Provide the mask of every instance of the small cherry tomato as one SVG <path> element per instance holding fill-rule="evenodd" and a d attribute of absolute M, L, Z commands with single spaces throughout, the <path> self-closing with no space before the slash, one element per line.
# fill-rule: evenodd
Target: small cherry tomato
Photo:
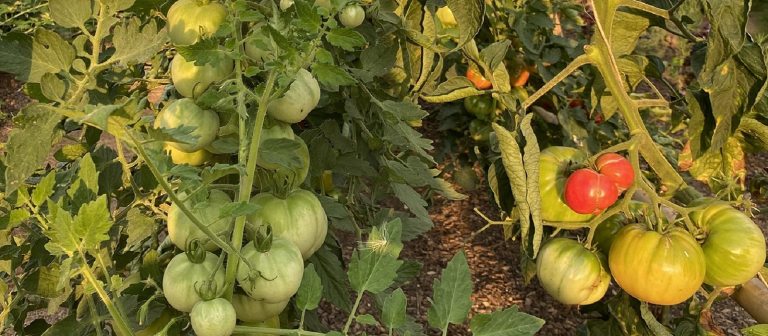
<path fill-rule="evenodd" d="M 357 27 L 362 24 L 365 18 L 365 12 L 363 8 L 359 5 L 349 5 L 342 9 L 339 15 L 339 19 L 342 24 L 343 25 L 348 28 L 353 28 Z"/>

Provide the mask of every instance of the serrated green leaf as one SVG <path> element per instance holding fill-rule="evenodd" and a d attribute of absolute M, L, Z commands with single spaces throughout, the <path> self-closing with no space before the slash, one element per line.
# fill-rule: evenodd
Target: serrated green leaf
<path fill-rule="evenodd" d="M 471 41 L 472 41 L 482 26 L 485 15 L 485 1 L 449 0 L 445 1 L 449 9 L 451 9 L 458 24 L 459 30 L 459 38 L 457 43 L 456 51 Z"/>
<path fill-rule="evenodd" d="M 295 5 L 299 20 L 296 21 L 297 26 L 302 29 L 313 33 L 317 32 L 320 27 L 321 21 L 321 17 L 312 6 L 310 1 L 297 1 Z"/>
<path fill-rule="evenodd" d="M 397 41 L 393 38 L 386 38 L 381 40 L 378 44 L 366 48 L 361 52 L 360 59 L 363 68 L 374 75 L 379 76 L 383 75 L 389 72 L 395 65 L 399 48 Z"/>
<path fill-rule="evenodd" d="M 52 219 L 46 234 L 50 240 L 44 247 L 54 255 L 65 255 L 72 256 L 76 253 L 96 250 L 101 242 L 109 239 L 108 232 L 112 225 L 106 201 L 106 195 L 102 195 L 94 201 L 82 206 L 74 218 L 57 204 L 49 201 L 48 206 L 52 215 Z"/>
<path fill-rule="evenodd" d="M 296 303 L 297 308 L 301 310 L 312 310 L 317 309 L 323 292 L 323 288 L 320 277 L 315 270 L 314 264 L 309 264 L 305 269 L 301 284 L 297 294 Z"/>
<path fill-rule="evenodd" d="M 390 185 L 396 197 L 408 207 L 408 208 L 414 215 L 423 220 L 430 221 L 426 207 L 428 205 L 421 195 L 408 185 L 400 183 L 391 183 Z"/>
<path fill-rule="evenodd" d="M 312 66 L 313 73 L 317 78 L 318 80 L 323 86 L 331 91 L 338 91 L 339 86 L 348 86 L 356 83 L 355 79 L 351 75 L 341 68 L 331 64 L 321 63 L 317 63 Z"/>
<path fill-rule="evenodd" d="M 92 7 L 91 0 L 50 0 L 48 5 L 51 18 L 59 25 L 66 28 L 75 28 L 84 27 L 84 23 L 91 17 L 92 13 L 91 11 Z"/>
<path fill-rule="evenodd" d="M 126 216 L 127 225 L 125 230 L 128 237 L 126 241 L 125 251 L 131 250 L 134 247 L 141 245 L 143 241 L 152 236 L 153 233 L 158 229 L 154 219 L 144 214 L 139 207 L 134 207 L 129 210 Z"/>
<path fill-rule="evenodd" d="M 334 305 L 347 312 L 351 310 L 352 306 L 349 300 L 348 284 L 344 276 L 345 272 L 339 257 L 330 250 L 328 242 L 310 257 L 309 261 L 316 266 L 316 271 L 320 277 L 323 289 L 323 297 Z"/>
<path fill-rule="evenodd" d="M 354 251 L 349 266 L 348 276 L 352 287 L 356 292 L 361 293 L 366 291 L 374 294 L 379 293 L 388 288 L 394 281 L 397 275 L 397 271 L 403 262 L 397 259 L 399 254 L 399 248 L 396 246 L 402 246 L 400 240 L 402 229 L 402 223 L 400 219 L 396 219 L 382 225 L 381 229 L 374 228 L 365 247 Z"/>
<path fill-rule="evenodd" d="M 470 323 L 470 328 L 472 332 L 473 336 L 522 336 L 535 335 L 538 330 L 544 325 L 545 321 L 539 318 L 520 312 L 517 307 L 513 307 L 503 310 L 494 312 L 490 314 L 480 314 L 475 316 Z"/>
<path fill-rule="evenodd" d="M 49 172 L 45 177 L 41 179 L 39 183 L 36 185 L 34 190 L 31 195 L 31 199 L 34 204 L 39 206 L 43 204 L 53 192 L 56 180 L 56 176 L 55 172 Z"/>
<path fill-rule="evenodd" d="M 7 167 L 5 172 L 6 188 L 6 195 L 10 194 L 23 184 L 28 177 L 32 175 L 45 160 L 52 146 L 55 136 L 55 128 L 62 118 L 45 105 L 39 104 L 32 104 L 23 109 L 14 119 L 14 127 L 11 131 L 5 148 L 6 152 L 4 160 Z"/>
<path fill-rule="evenodd" d="M 115 48 L 115 52 L 109 60 L 110 63 L 118 63 L 126 66 L 144 62 L 157 53 L 163 46 L 167 40 L 167 32 L 165 28 L 158 31 L 157 24 L 154 20 L 142 25 L 141 21 L 135 17 L 125 22 L 121 25 L 116 26 L 114 29 L 112 42 Z"/>
<path fill-rule="evenodd" d="M 460 324 L 464 322 L 471 307 L 472 281 L 471 276 L 464 251 L 462 250 L 455 255 L 443 271 L 440 278 L 435 280 L 433 284 L 433 297 L 432 304 L 428 311 L 428 321 L 431 326 L 443 330 L 447 330 L 449 324 Z"/>
<path fill-rule="evenodd" d="M 61 79 L 56 75 L 52 73 L 46 73 L 41 77 L 40 88 L 44 96 L 50 100 L 60 102 L 65 95 L 68 87 L 68 83 Z"/>
<path fill-rule="evenodd" d="M 366 42 L 365 38 L 359 33 L 351 29 L 347 28 L 335 28 L 330 31 L 326 36 L 327 41 L 333 45 L 337 47 L 341 48 L 347 51 L 353 51 L 357 48 L 363 47 Z"/>
<path fill-rule="evenodd" d="M 406 321 L 406 313 L 407 299 L 402 289 L 398 288 L 386 297 L 382 306 L 381 320 L 384 326 L 391 329 L 402 327 Z"/>
<path fill-rule="evenodd" d="M 24 35 L 12 34 L 5 36 L 0 40 L 0 71 L 8 72 L 15 75 L 17 79 L 26 82 L 39 83 L 42 76 L 47 73 L 56 73 L 69 70 L 75 58 L 75 49 L 55 32 L 40 28 L 36 30 L 34 38 L 30 38 Z"/>

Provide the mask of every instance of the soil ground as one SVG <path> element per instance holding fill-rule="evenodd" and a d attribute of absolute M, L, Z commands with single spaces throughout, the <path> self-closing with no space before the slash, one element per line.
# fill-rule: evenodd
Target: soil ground
<path fill-rule="evenodd" d="M 500 227 L 493 227 L 469 240 L 470 236 L 485 225 L 484 220 L 474 212 L 475 207 L 492 218 L 498 213 L 486 187 L 466 193 L 470 198 L 462 201 L 449 201 L 439 197 L 432 200 L 430 215 L 435 224 L 434 228 L 422 237 L 406 243 L 402 258 L 415 260 L 423 264 L 421 275 L 407 284 L 404 288 L 408 297 L 410 313 L 420 321 L 425 322 L 433 282 L 455 253 L 461 249 L 466 251 L 474 283 L 472 315 L 489 312 L 516 305 L 523 311 L 544 319 L 546 323 L 538 335 L 574 335 L 587 316 L 582 315 L 577 308 L 560 304 L 544 292 L 535 279 L 531 283 L 526 283 L 520 270 L 520 247 L 518 241 L 505 241 Z M 713 309 L 713 322 L 723 330 L 723 335 L 740 335 L 740 329 L 757 323 L 730 298 L 716 303 Z M 30 101 L 21 91 L 20 85 L 9 76 L 0 74 L 0 109 L 8 118 Z M 768 154 L 763 153 L 748 156 L 748 183 L 768 166 Z M 335 326 L 343 325 L 346 315 L 323 303 L 320 314 L 323 320 Z M 768 213 L 758 213 L 756 221 L 768 235 Z M 347 259 L 356 243 L 352 237 L 342 237 Z M 450 330 L 450 335 L 470 335 L 466 326 L 453 326 Z M 361 314 L 374 308 L 369 297 L 361 304 Z M 10 123 L 6 121 L 0 129 L 0 141 L 5 139 Z M 768 199 L 758 199 L 758 208 L 768 208 Z"/>

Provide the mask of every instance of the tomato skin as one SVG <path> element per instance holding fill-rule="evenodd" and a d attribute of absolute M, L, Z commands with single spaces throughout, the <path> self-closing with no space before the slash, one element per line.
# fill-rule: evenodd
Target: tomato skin
<path fill-rule="evenodd" d="M 600 174 L 589 168 L 584 168 L 576 171 L 571 174 L 565 184 L 564 197 L 566 204 L 574 211 L 581 214 L 598 214 L 614 204 L 618 198 L 618 190 L 611 180 L 604 175 Z"/>
<path fill-rule="evenodd" d="M 224 336 L 231 335 L 236 325 L 236 314 L 235 310 L 230 302 L 223 298 L 218 298 L 208 301 L 200 301 L 195 305 L 190 313 L 190 321 L 193 329 L 197 336 Z"/>
<path fill-rule="evenodd" d="M 363 8 L 359 5 L 349 5 L 342 9 L 339 15 L 339 20 L 345 27 L 349 28 L 353 28 L 357 27 L 363 23 L 365 18 L 365 12 Z"/>
<path fill-rule="evenodd" d="M 223 266 L 217 269 L 218 257 L 210 252 L 205 252 L 205 259 L 200 263 L 193 263 L 185 253 L 181 253 L 175 256 L 169 263 L 164 272 L 163 279 L 163 291 L 166 299 L 171 306 L 176 309 L 183 312 L 190 312 L 196 304 L 202 300 L 195 289 L 196 283 L 198 287 L 205 281 L 208 281 L 211 274 L 214 274 L 213 280 L 218 288 L 222 288 L 225 281 L 225 275 Z"/>
<path fill-rule="evenodd" d="M 467 71 L 466 76 L 473 84 L 477 90 L 482 90 L 492 89 L 492 83 L 487 79 L 477 70 L 470 67 Z"/>
<path fill-rule="evenodd" d="M 196 65 L 194 60 L 187 60 L 181 53 L 177 53 L 171 62 L 171 79 L 177 92 L 184 97 L 192 98 L 199 97 L 212 84 L 226 79 L 234 71 L 234 61 L 223 54 L 218 58 L 209 63 L 202 65 Z"/>
<path fill-rule="evenodd" d="M 644 225 L 636 224 L 630 224 L 621 229 L 614 239 L 609 252 L 609 263 L 611 272 L 618 285 L 628 293 L 639 300 L 661 305 L 672 305 L 680 303 L 691 297 L 696 292 L 703 282 L 706 271 L 704 252 L 694 238 L 688 232 L 678 228 L 674 228 L 663 234 L 653 231 L 649 231 Z"/>
<path fill-rule="evenodd" d="M 191 241 L 196 239 L 203 243 L 204 248 L 209 251 L 215 251 L 220 248 L 207 237 L 181 210 L 178 205 L 172 204 L 168 212 L 168 233 L 171 240 L 178 248 L 185 250 L 187 246 Z M 222 191 L 218 190 L 211 190 L 208 201 L 208 206 L 204 208 L 194 208 L 194 204 L 190 201 L 185 205 L 205 224 L 207 224 L 209 229 L 215 233 L 222 239 L 227 240 L 230 233 L 233 228 L 233 221 L 231 218 L 223 219 L 218 218 L 220 211 L 223 207 L 231 202 L 230 197 Z"/>
<path fill-rule="evenodd" d="M 605 294 L 610 284 L 611 278 L 603 265 L 600 254 L 588 250 L 579 243 L 573 240 L 564 238 L 555 238 L 545 243 L 540 250 L 537 259 L 537 274 L 542 287 L 551 295 L 561 303 L 576 305 L 584 305 L 593 303 L 601 299 Z"/>
<path fill-rule="evenodd" d="M 766 240 L 760 228 L 744 213 L 732 207 L 728 203 L 709 200 L 705 202 L 713 202 L 702 210 L 698 210 L 691 213 L 691 220 L 703 229 L 707 235 L 702 245 L 707 265 L 707 270 L 704 282 L 711 285 L 723 287 L 739 285 L 749 281 L 764 266 L 766 255 Z"/>
<path fill-rule="evenodd" d="M 490 137 L 490 132 L 492 131 L 492 127 L 489 123 L 479 119 L 475 119 L 470 122 L 469 127 L 470 136 L 475 142 L 479 142 L 481 143 L 489 141 Z"/>
<path fill-rule="evenodd" d="M 449 7 L 445 6 L 440 8 L 436 10 L 436 15 L 438 19 L 441 23 L 443 27 L 448 28 L 452 28 L 458 26 L 457 21 L 453 13 Z"/>
<path fill-rule="evenodd" d="M 320 89 L 318 81 L 312 76 L 310 72 L 304 69 L 300 69 L 295 79 L 283 96 L 271 102 L 268 107 L 268 114 L 273 118 L 288 123 L 296 123 L 304 120 L 311 110 L 312 110 L 318 105 L 320 98 Z"/>
<path fill-rule="evenodd" d="M 163 146 L 165 151 L 171 158 L 173 163 L 178 165 L 185 164 L 193 166 L 199 166 L 203 164 L 211 159 L 211 153 L 204 149 L 199 150 L 194 152 L 185 152 L 177 149 L 172 146 L 171 143 L 167 143 Z"/>
<path fill-rule="evenodd" d="M 602 252 L 608 252 L 616 235 L 624 225 L 622 224 L 623 216 L 619 215 L 614 215 L 599 224 L 595 230 L 593 241 L 598 250 Z"/>
<path fill-rule="evenodd" d="M 167 14 L 168 28 L 168 34 L 171 41 L 174 45 L 183 46 L 195 44 L 200 41 L 203 37 L 210 36 L 217 32 L 219 28 L 227 16 L 227 9 L 223 4 L 213 1 L 207 4 L 203 5 L 196 0 L 177 0 L 170 8 Z M 201 37 L 201 31 L 206 34 Z"/>
<path fill-rule="evenodd" d="M 553 146 L 545 149 L 540 153 L 539 182 L 540 193 L 542 201 L 541 216 L 544 221 L 553 222 L 582 222 L 590 220 L 593 216 L 589 214 L 580 214 L 575 212 L 564 202 L 563 195 L 568 175 L 567 175 L 570 163 L 579 163 L 584 162 L 587 158 L 587 154 L 577 149 L 568 147 Z"/>
<path fill-rule="evenodd" d="M 154 123 L 154 128 L 163 128 L 170 129 L 184 126 L 196 128 L 190 135 L 198 137 L 193 143 L 169 142 L 167 144 L 172 147 L 181 151 L 189 153 L 197 151 L 209 145 L 217 136 L 220 122 L 217 114 L 213 111 L 201 109 L 192 99 L 184 98 L 175 101 L 166 106 L 157 116 Z"/>
<path fill-rule="evenodd" d="M 619 192 L 622 192 L 630 187 L 634 182 L 635 174 L 631 162 L 621 155 L 614 153 L 607 153 L 598 157 L 595 163 L 596 167 L 599 172 L 607 177 L 615 184 Z"/>
<path fill-rule="evenodd" d="M 259 251 L 254 243 L 250 243 L 242 248 L 241 253 L 257 270 L 251 270 L 242 260 L 238 266 L 237 279 L 238 283 L 251 298 L 269 303 L 279 303 L 289 300 L 298 290 L 302 279 L 304 268 L 303 258 L 297 246 L 290 241 L 279 237 L 274 237 L 270 250 L 263 252 Z"/>
<path fill-rule="evenodd" d="M 306 190 L 299 189 L 291 192 L 284 200 L 270 193 L 261 193 L 253 197 L 250 202 L 261 207 L 261 209 L 248 217 L 248 223 L 246 228 L 251 238 L 255 238 L 254 232 L 262 225 L 270 224 L 274 235 L 291 241 L 298 247 L 305 261 L 321 247 L 325 240 L 328 228 L 328 220 L 325 212 L 318 198 L 312 193 Z"/>
<path fill-rule="evenodd" d="M 473 115 L 479 119 L 491 121 L 495 113 L 496 107 L 496 103 L 494 99 L 489 95 L 479 95 L 477 96 L 472 96 L 465 98 L 463 102 L 466 110 Z"/>
<path fill-rule="evenodd" d="M 256 300 L 246 295 L 238 294 L 234 294 L 232 300 L 232 305 L 234 306 L 238 320 L 245 322 L 254 323 L 277 321 L 277 325 L 267 325 L 274 328 L 279 328 L 279 318 L 276 317 L 288 306 L 289 300 L 276 303 L 268 303 L 262 300 Z"/>
<path fill-rule="evenodd" d="M 530 71 L 526 68 L 523 68 L 515 80 L 512 84 L 513 87 L 521 87 L 525 85 L 529 79 L 530 75 Z"/>

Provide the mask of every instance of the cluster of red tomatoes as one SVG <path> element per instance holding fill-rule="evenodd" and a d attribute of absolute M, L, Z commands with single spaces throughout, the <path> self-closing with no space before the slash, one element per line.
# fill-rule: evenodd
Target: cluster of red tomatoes
<path fill-rule="evenodd" d="M 606 295 L 612 279 L 625 291 L 639 300 L 661 305 L 672 305 L 680 303 L 693 296 L 703 283 L 718 287 L 736 286 L 750 280 L 764 266 L 766 255 L 766 242 L 761 230 L 747 215 L 724 202 L 705 198 L 690 204 L 688 216 L 695 227 L 696 238 L 680 221 L 672 223 L 656 223 L 655 229 L 648 223 L 635 223 L 618 214 L 599 224 L 594 233 L 595 248 L 588 248 L 578 241 L 567 238 L 557 238 L 546 241 L 537 255 L 537 274 L 542 287 L 561 303 L 583 305 L 596 302 Z M 620 191 L 632 185 L 635 173 L 627 160 L 616 154 L 608 154 L 598 157 L 595 170 L 583 169 L 570 174 L 572 164 L 583 165 L 588 155 L 576 149 L 564 147 L 549 147 L 541 152 L 539 182 L 542 201 L 541 219 L 550 222 L 587 222 L 614 203 Z M 629 208 L 639 211 L 652 205 L 633 201 Z"/>

